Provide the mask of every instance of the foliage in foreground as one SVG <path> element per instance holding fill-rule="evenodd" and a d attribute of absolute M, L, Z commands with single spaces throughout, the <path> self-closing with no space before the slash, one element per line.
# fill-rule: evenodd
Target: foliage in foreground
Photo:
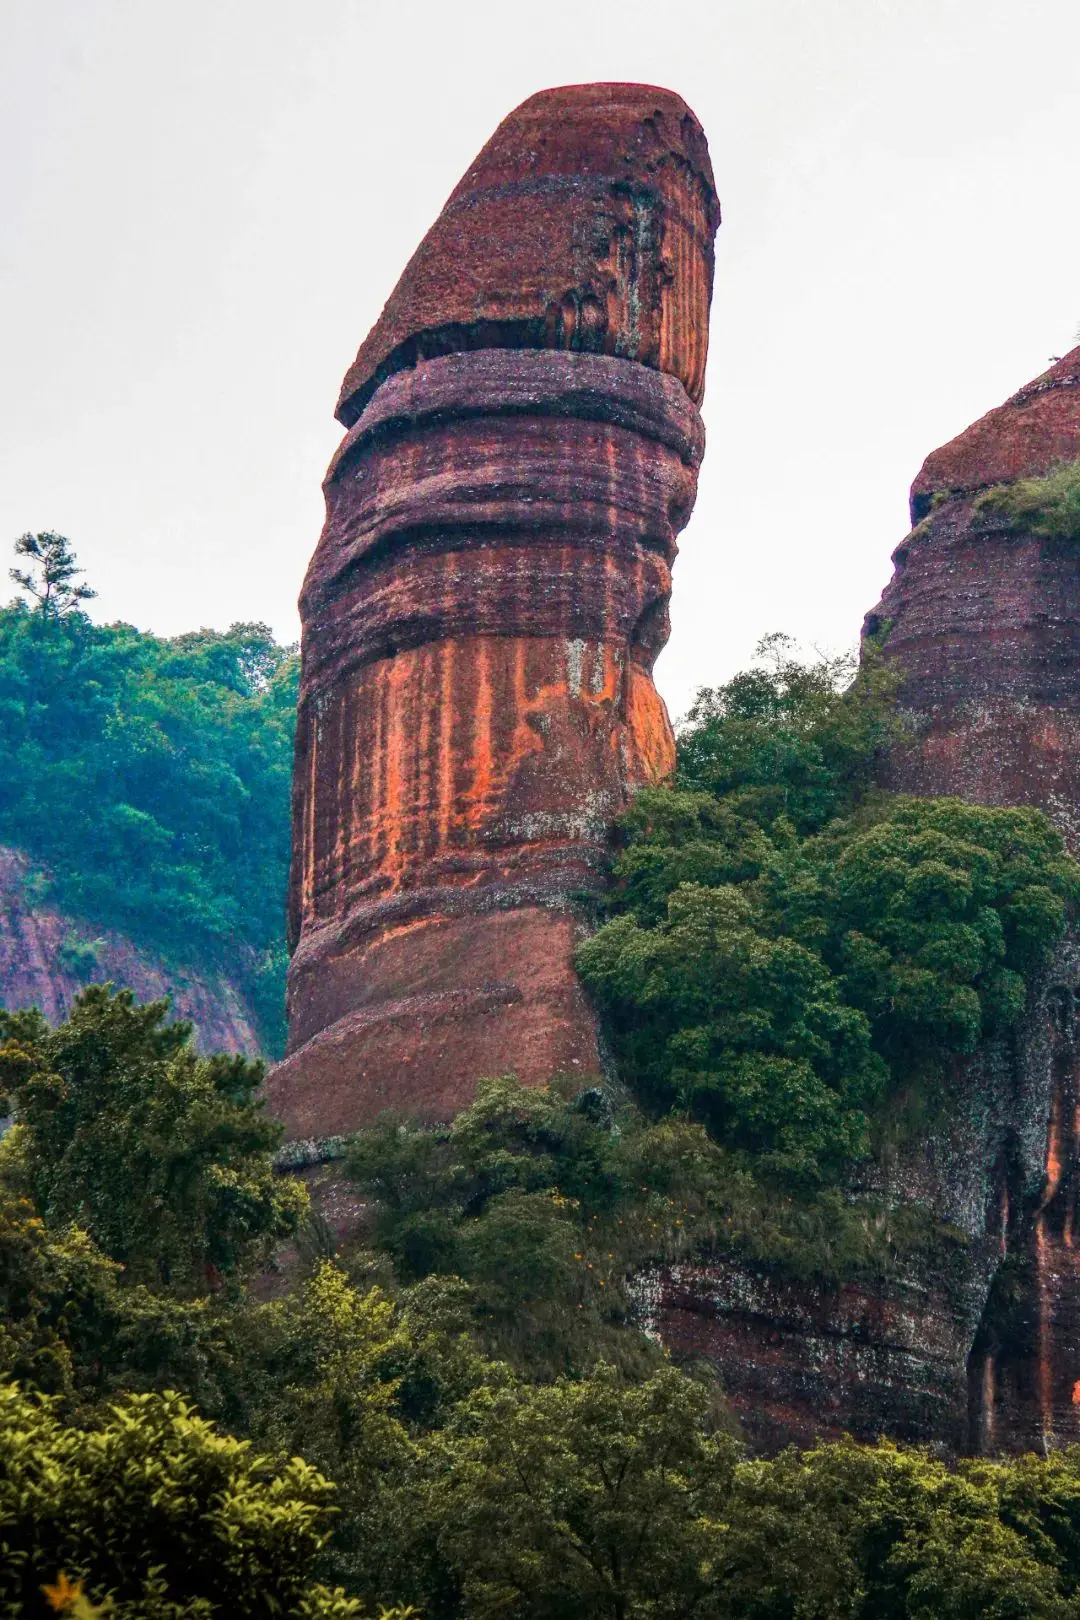
<path fill-rule="evenodd" d="M 138 943 L 163 951 L 177 965 L 241 970 L 269 1050 L 277 1050 L 283 1037 L 285 952 L 284 911 L 290 840 L 288 809 L 298 665 L 294 650 L 278 645 L 264 624 L 236 624 L 226 632 L 202 630 L 166 640 L 122 624 L 94 625 L 80 609 L 79 587 L 53 577 L 74 563 L 55 556 L 57 535 L 28 536 L 43 555 L 22 549 L 32 571 L 16 571 L 33 587 L 34 607 L 19 600 L 0 610 L 0 744 L 6 765 L 0 787 L 0 842 L 18 847 L 49 872 L 52 898 L 70 915 L 125 931 Z M 87 974 L 93 971 L 92 950 L 84 946 Z"/>
<path fill-rule="evenodd" d="M 889 732 L 888 681 L 874 667 L 842 691 L 834 664 L 808 670 L 779 651 L 774 669 L 752 671 L 701 697 L 681 738 L 676 785 L 642 792 L 623 819 L 625 846 L 615 864 L 611 920 L 578 949 L 578 969 L 602 1010 L 626 1080 L 653 1111 L 683 1110 L 698 1118 L 757 1175 L 787 1186 L 833 1184 L 870 1148 L 872 1122 L 898 1091 L 939 1086 L 949 1060 L 1012 1028 L 1080 893 L 1080 872 L 1045 817 L 1033 809 L 989 809 L 951 800 L 902 800 L 869 791 L 874 749 Z"/>
<path fill-rule="evenodd" d="M 167 1002 L 136 1006 L 130 992 L 93 985 L 78 998 L 69 1020 L 52 1030 L 38 1013 L 0 1013 L 0 1094 L 19 1122 L 4 1151 L 21 1165 L 24 1188 L 44 1218 L 58 1229 L 73 1223 L 83 1229 L 110 1259 L 124 1266 L 128 1279 L 189 1294 L 263 1263 L 273 1248 L 293 1231 L 307 1204 L 302 1188 L 273 1174 L 272 1156 L 282 1131 L 254 1098 L 264 1067 L 239 1056 L 198 1057 L 190 1045 L 190 1025 L 166 1022 Z"/>
<path fill-rule="evenodd" d="M 868 751 L 889 722 L 873 689 L 854 707 L 832 675 L 781 668 L 711 694 L 683 748 L 684 780 L 632 809 L 612 928 L 633 922 L 646 954 L 672 925 L 672 901 L 701 891 L 704 916 L 647 982 L 651 1002 L 631 983 L 637 1083 L 653 1117 L 604 1090 L 488 1081 L 454 1125 L 435 1131 L 387 1120 L 355 1139 L 346 1168 L 374 1201 L 369 1250 L 338 1259 L 331 1230 L 309 1224 L 279 1298 L 259 1299 L 240 1285 L 272 1241 L 296 1225 L 303 1204 L 269 1169 L 276 1133 L 256 1107 L 257 1068 L 232 1059 L 197 1060 L 155 1009 L 94 989 L 56 1032 L 28 1013 L 3 1018 L 0 1066 L 19 1121 L 0 1149 L 0 1380 L 0 1586 L 0 1612 L 46 1614 L 46 1603 L 113 1605 L 117 1617 L 355 1614 L 358 1604 L 411 1603 L 435 1620 L 975 1620 L 1062 1620 L 1080 1613 L 1080 1452 L 954 1467 L 917 1451 L 842 1443 L 759 1461 L 745 1457 L 713 1380 L 676 1369 L 632 1327 L 625 1278 L 647 1261 L 717 1242 L 821 1276 L 888 1263 L 893 1249 L 917 1239 L 897 1212 L 851 1203 L 829 1181 L 855 1146 L 843 1110 L 869 1118 L 900 1072 L 931 1074 L 928 1028 L 954 1049 L 1009 1021 L 1074 895 L 1075 876 L 1040 820 L 969 820 L 963 807 L 878 804 L 864 789 Z M 795 1135 L 753 1095 L 746 1075 L 791 1074 L 806 1065 Z M 724 975 L 738 970 L 748 1018 L 701 1042 L 700 1006 L 724 1019 Z"/>
<path fill-rule="evenodd" d="M 25 1617 L 49 1613 L 42 1587 L 50 1574 L 83 1583 L 89 1601 L 112 1600 L 106 1611 L 118 1620 L 185 1620 L 204 1615 L 330 1617 L 360 1614 L 360 1605 L 313 1582 L 310 1571 L 330 1532 L 333 1487 L 300 1457 L 279 1465 L 255 1454 L 247 1443 L 217 1432 L 176 1395 L 128 1396 L 91 1428 L 62 1424 L 47 1402 L 9 1385 L 0 1388 L 0 1614 Z"/>
<path fill-rule="evenodd" d="M 592 1378 L 538 1389 L 515 1385 L 477 1391 L 433 1442 L 420 1470 L 430 1475 L 411 1495 L 406 1516 L 416 1513 L 414 1571 L 429 1536 L 457 1578 L 448 1601 L 414 1572 L 411 1588 L 429 1620 L 502 1615 L 518 1620 L 568 1620 L 583 1612 L 616 1620 L 786 1620 L 1028 1620 L 1075 1615 L 1080 1583 L 1080 1453 L 1074 1448 L 1050 1458 L 962 1464 L 955 1470 L 921 1452 L 835 1443 L 765 1461 L 743 1461 L 731 1436 L 710 1431 L 706 1393 L 683 1375 L 665 1368 L 637 1387 L 626 1387 L 601 1367 Z"/>
<path fill-rule="evenodd" d="M 295 1300 L 280 1302 L 265 1364 L 286 1415 L 283 1430 L 329 1459 L 337 1491 L 309 1463 L 241 1444 L 202 1421 L 175 1395 L 125 1400 L 74 1426 L 13 1387 L 0 1395 L 0 1537 L 9 1549 L 0 1589 L 8 1614 L 44 1613 L 36 1592 L 62 1573 L 96 1601 L 115 1591 L 122 1616 L 344 1614 L 357 1611 L 319 1582 L 344 1580 L 355 1602 L 409 1601 L 429 1620 L 570 1620 L 584 1612 L 609 1620 L 878 1620 L 1075 1616 L 1080 1579 L 1080 1451 L 951 1468 L 921 1452 L 843 1443 L 751 1462 L 717 1420 L 714 1392 L 669 1365 L 629 1382 L 609 1365 L 538 1387 L 482 1357 L 452 1333 L 433 1334 L 430 1312 L 396 1303 L 323 1261 Z M 250 1351 L 262 1344 L 268 1307 L 234 1305 Z M 417 1417 L 416 1395 L 426 1387 L 437 1394 Z"/>
<path fill-rule="evenodd" d="M 189 1297 L 189 1275 L 162 1273 L 155 1227 L 191 1219 L 184 1176 L 122 1188 L 144 1248 L 128 1264 L 154 1280 L 147 1288 L 59 1213 L 31 1204 L 33 1135 L 24 1124 L 0 1157 L 0 1351 L 8 1386 L 0 1391 L 0 1613 L 46 1614 L 46 1588 L 73 1615 L 91 1605 L 124 1618 L 343 1615 L 389 1603 L 412 1603 L 429 1620 L 744 1620 L 1075 1616 L 1080 1598 L 1080 1453 L 949 1467 L 919 1452 L 841 1444 L 758 1462 L 745 1457 L 712 1381 L 690 1376 L 639 1344 L 605 1296 L 636 1246 L 677 1246 L 717 1211 L 672 1200 L 670 1175 L 713 1177 L 723 1153 L 701 1127 L 677 1120 L 651 1125 L 593 1092 L 529 1091 L 500 1080 L 447 1132 L 418 1133 L 387 1124 L 356 1143 L 350 1167 L 385 1205 L 374 1237 L 384 1254 L 301 1262 L 287 1291 L 267 1301 L 228 1287 Z M 126 1029 L 136 1050 L 161 1035 L 157 1013 L 94 994 L 55 1038 L 72 1086 L 98 1085 Z M 113 1174 L 140 1151 L 140 1115 L 120 1113 Z M 211 1235 L 229 1207 L 195 1202 Z M 568 1338 L 551 1310 L 574 1304 Z M 546 1337 L 547 1365 L 527 1344 Z M 624 1337 L 618 1365 L 603 1356 Z M 498 1342 L 518 1365 L 489 1355 Z"/>

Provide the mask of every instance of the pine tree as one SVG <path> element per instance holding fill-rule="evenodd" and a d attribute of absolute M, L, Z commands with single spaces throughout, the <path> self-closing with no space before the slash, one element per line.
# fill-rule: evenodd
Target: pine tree
<path fill-rule="evenodd" d="M 15 542 L 15 555 L 32 559 L 32 571 L 15 568 L 9 570 L 10 578 L 35 600 L 37 612 L 46 618 L 61 618 L 79 609 L 81 603 L 94 598 L 97 593 L 86 584 L 73 582 L 83 571 L 78 565 L 69 540 L 56 532 L 46 531 L 37 534 L 25 533 Z"/>

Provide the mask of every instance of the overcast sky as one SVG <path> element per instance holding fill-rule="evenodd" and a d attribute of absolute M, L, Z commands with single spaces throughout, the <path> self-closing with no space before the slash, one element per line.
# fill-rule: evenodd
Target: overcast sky
<path fill-rule="evenodd" d="M 469 0 L 0 0 L 0 552 L 26 528 L 68 533 L 99 595 L 94 614 L 166 633 L 260 618 L 292 640 L 297 592 L 321 523 L 320 479 L 340 434 L 331 414 L 342 375 L 425 229 L 498 120 L 531 92 L 559 83 L 618 78 L 670 86 L 688 99 L 707 129 L 723 209 L 705 414 L 709 440 L 698 503 L 676 566 L 672 640 L 656 675 L 676 716 L 698 687 L 742 667 L 759 635 L 777 628 L 831 649 L 850 643 L 889 575 L 889 554 L 906 530 L 906 490 L 923 457 L 1075 344 L 1080 308 L 1080 2 L 1068 0 L 547 0 L 539 7 Z"/>

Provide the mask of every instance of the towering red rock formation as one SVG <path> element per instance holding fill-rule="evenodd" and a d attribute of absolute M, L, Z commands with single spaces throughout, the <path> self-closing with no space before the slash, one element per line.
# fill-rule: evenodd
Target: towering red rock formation
<path fill-rule="evenodd" d="M 1035 804 L 1047 809 L 1073 844 L 1080 848 L 1080 686 L 1076 674 L 1080 645 L 1080 552 L 1074 543 L 1037 536 L 979 497 L 988 488 L 1042 475 L 1080 456 L 1080 354 L 1080 347 L 926 460 L 910 492 L 913 529 L 893 554 L 894 576 L 867 622 L 867 631 L 886 630 L 888 656 L 903 672 L 902 701 L 921 718 L 920 734 L 912 746 L 893 753 L 886 772 L 889 787 L 922 794 L 953 793 L 986 804 Z"/>
<path fill-rule="evenodd" d="M 674 541 L 692 509 L 703 439 L 700 417 L 717 207 L 703 131 L 679 97 L 652 87 L 592 84 L 535 95 L 498 128 L 414 257 L 347 376 L 337 414 L 349 429 L 325 481 L 327 520 L 302 593 L 303 661 L 295 776 L 289 1055 L 269 1081 L 273 1104 L 297 1137 L 345 1131 L 387 1106 L 444 1118 L 468 1100 L 478 1075 L 513 1070 L 528 1081 L 601 1067 L 594 1021 L 571 969 L 579 900 L 599 885 L 611 821 L 638 786 L 665 775 L 674 760 L 670 725 L 650 672 L 665 639 Z"/>

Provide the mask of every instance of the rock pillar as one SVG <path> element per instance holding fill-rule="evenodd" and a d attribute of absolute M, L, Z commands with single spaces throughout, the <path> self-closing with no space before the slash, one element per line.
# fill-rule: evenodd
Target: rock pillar
<path fill-rule="evenodd" d="M 1075 539 L 1049 537 L 1000 502 L 979 499 L 990 488 L 1041 477 L 1080 457 L 1080 353 L 1080 347 L 927 459 L 911 490 L 912 531 L 893 554 L 894 576 L 865 624 L 901 675 L 900 701 L 915 717 L 915 735 L 883 763 L 883 784 L 900 792 L 956 796 L 987 805 L 1033 804 L 1047 811 L 1075 855 L 1080 852 L 1080 547 Z M 970 1450 L 1037 1449 L 1080 1440 L 1080 1254 L 1077 1209 L 1080 1190 L 1080 949 L 1074 937 L 1064 943 L 1012 1055 L 1009 1097 L 997 1135 L 984 1141 L 981 1171 L 988 1187 L 985 1232 L 998 1230 L 1002 1267 L 992 1285 L 968 1362 Z"/>
<path fill-rule="evenodd" d="M 673 734 L 650 672 L 668 633 L 667 608 L 676 536 L 691 514 L 704 439 L 700 419 L 717 206 L 703 132 L 679 97 L 646 86 L 587 85 L 541 93 L 508 117 L 474 163 L 413 259 L 346 377 L 337 413 L 348 431 L 325 480 L 327 519 L 302 592 L 302 674 L 295 771 L 288 1055 L 269 1080 L 272 1103 L 295 1137 L 346 1132 L 389 1106 L 426 1118 L 447 1118 L 470 1099 L 478 1076 L 514 1070 L 527 1082 L 600 1069 L 596 1027 L 571 966 L 584 901 L 600 887 L 611 823 L 637 787 L 663 777 L 673 765 Z"/>
<path fill-rule="evenodd" d="M 919 794 L 953 794 L 987 805 L 1035 804 L 1047 810 L 1077 852 L 1080 844 L 1080 549 L 1074 542 L 1037 536 L 978 497 L 990 487 L 1048 474 L 1057 465 L 1080 458 L 1080 352 L 1080 347 L 926 460 L 910 492 L 913 529 L 893 554 L 894 575 L 865 626 L 883 636 L 887 657 L 904 673 L 900 699 L 919 718 L 919 734 L 910 746 L 894 751 L 886 767 L 886 786 Z"/>

